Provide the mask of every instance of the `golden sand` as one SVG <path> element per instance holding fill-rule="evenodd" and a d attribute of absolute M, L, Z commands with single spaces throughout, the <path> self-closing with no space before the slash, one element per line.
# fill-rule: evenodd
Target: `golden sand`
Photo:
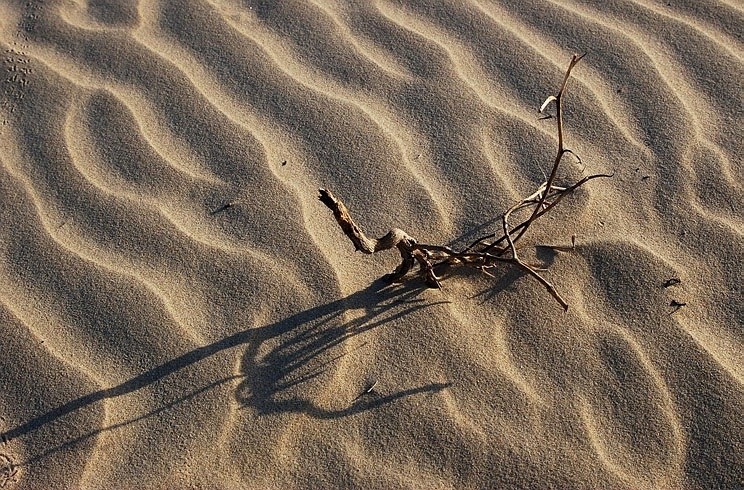
<path fill-rule="evenodd" d="M 524 1 L 156 0 L 4 0 L 0 5 L 0 46 L 3 51 L 0 109 L 0 432 L 0 486 L 13 489 L 66 488 L 361 488 L 734 489 L 744 481 L 743 188 L 744 8 L 733 0 Z M 588 53 L 574 71 L 565 102 L 566 141 L 583 162 L 567 161 L 557 181 L 567 183 L 592 173 L 614 173 L 614 178 L 591 181 L 539 222 L 520 243 L 571 305 L 566 314 L 537 282 L 509 266 L 485 274 L 456 274 L 445 279 L 442 290 L 425 289 L 420 279 L 389 287 L 377 279 L 397 265 L 397 253 L 357 254 L 317 196 L 319 186 L 334 189 L 367 232 L 378 237 L 394 226 L 427 243 L 461 245 L 500 228 L 500 214 L 543 181 L 556 153 L 554 121 L 538 119 L 537 108 L 559 85 L 570 56 Z M 569 244 L 576 235 L 576 249 L 566 253 L 535 252 L 532 243 Z"/>

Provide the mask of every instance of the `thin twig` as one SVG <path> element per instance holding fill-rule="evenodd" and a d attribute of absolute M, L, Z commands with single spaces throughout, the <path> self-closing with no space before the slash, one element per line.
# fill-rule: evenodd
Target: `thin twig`
<path fill-rule="evenodd" d="M 596 178 L 613 176 L 606 174 L 597 174 L 588 176 L 571 185 L 565 186 L 554 185 L 564 154 L 571 153 L 581 164 L 581 159 L 571 150 L 564 147 L 563 120 L 563 99 L 572 69 L 584 55 L 574 55 L 566 71 L 558 93 L 547 98 L 541 107 L 540 112 L 553 102 L 556 106 L 556 125 L 558 136 L 558 146 L 549 177 L 533 193 L 509 208 L 502 216 L 502 235 L 489 243 L 497 234 L 489 234 L 476 240 L 460 252 L 446 246 L 419 243 L 400 229 L 393 229 L 380 239 L 368 238 L 353 220 L 346 206 L 328 190 L 321 188 L 319 198 L 333 213 L 340 227 L 358 250 L 370 254 L 396 247 L 401 255 L 401 263 L 392 273 L 385 276 L 388 281 L 400 281 L 418 262 L 419 272 L 430 287 L 441 287 L 441 279 L 433 271 L 440 266 L 465 266 L 474 268 L 492 277 L 487 270 L 499 263 L 508 263 L 521 269 L 541 283 L 555 300 L 567 311 L 568 305 L 550 282 L 540 275 L 537 268 L 529 265 L 521 260 L 517 251 L 516 243 L 523 237 L 533 223 L 552 209 L 567 196 L 586 183 Z M 513 228 L 508 224 L 512 214 L 525 209 L 531 209 L 529 217 Z"/>

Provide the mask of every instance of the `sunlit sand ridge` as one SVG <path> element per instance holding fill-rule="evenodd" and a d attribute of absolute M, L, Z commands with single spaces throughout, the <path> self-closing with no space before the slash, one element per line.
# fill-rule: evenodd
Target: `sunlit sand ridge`
<path fill-rule="evenodd" d="M 0 342 L 0 486 L 7 488 L 736 488 L 744 479 L 744 365 L 742 108 L 744 104 L 744 10 L 733 1 L 439 1 L 64 0 L 6 0 L 0 7 L 3 83 L 0 98 Z M 558 87 L 572 54 L 585 52 L 564 98 L 566 143 L 582 160 L 567 158 L 556 181 L 565 185 L 595 172 L 615 175 L 587 183 L 532 227 L 519 252 L 539 264 L 570 306 L 565 313 L 540 284 L 508 265 L 485 274 L 461 273 L 445 277 L 442 290 L 426 289 L 420 278 L 390 286 L 378 279 L 397 265 L 398 253 L 358 254 L 318 197 L 317 188 L 332 188 L 371 236 L 399 227 L 422 242 L 460 247 L 501 228 L 500 214 L 543 182 L 556 154 L 555 120 L 541 120 L 536 109 Z M 574 235 L 577 246 L 567 253 L 533 248 L 533 244 L 570 245 Z"/>

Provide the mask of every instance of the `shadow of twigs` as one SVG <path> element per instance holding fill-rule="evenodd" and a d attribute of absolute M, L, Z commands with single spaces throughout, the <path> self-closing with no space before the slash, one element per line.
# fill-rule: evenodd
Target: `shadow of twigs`
<path fill-rule="evenodd" d="M 124 427 L 161 413 L 172 408 L 176 405 L 198 396 L 225 383 L 238 378 L 238 376 L 231 376 L 209 383 L 208 385 L 192 391 L 184 395 L 179 398 L 145 414 L 121 422 L 97 429 L 92 430 L 52 448 L 46 450 L 33 456 L 17 465 L 19 466 L 28 466 L 49 456 L 77 445 L 104 432 Z"/>
<path fill-rule="evenodd" d="M 244 380 L 236 394 L 239 401 L 257 408 L 260 413 L 299 411 L 322 418 L 344 416 L 364 409 L 373 408 L 413 394 L 442 390 L 446 385 L 436 384 L 410 389 L 375 399 L 368 403 L 356 403 L 347 409 L 332 413 L 325 412 L 306 400 L 295 399 L 276 401 L 274 397 L 290 387 L 317 376 L 319 372 L 304 372 L 310 369 L 322 369 L 321 365 L 314 364 L 320 354 L 338 345 L 353 336 L 416 310 L 437 303 L 427 303 L 415 297 L 423 290 L 418 286 L 389 286 L 379 279 L 369 287 L 348 297 L 309 309 L 272 324 L 239 332 L 208 345 L 197 348 L 151 369 L 118 385 L 91 393 L 70 401 L 1 434 L 2 440 L 9 441 L 25 435 L 91 404 L 131 393 L 222 351 L 245 344 L 249 345 L 243 363 Z M 279 339 L 287 334 L 288 340 L 280 342 L 276 348 L 259 361 L 256 354 L 261 345 L 269 339 Z M 41 454 L 48 454 L 114 427 L 93 431 Z M 363 310 L 363 315 L 346 324 L 335 321 L 351 310 Z M 388 317 L 383 314 L 392 309 L 397 311 Z M 188 395 L 181 398 L 179 402 L 193 397 Z M 391 308 L 402 303 L 403 308 Z"/>
<path fill-rule="evenodd" d="M 457 237 L 450 240 L 447 244 L 447 246 L 455 249 L 459 249 L 468 245 L 477 239 L 485 235 L 493 233 L 498 233 L 501 229 L 501 216 L 498 216 L 481 222 L 481 223 L 470 228 L 463 232 Z"/>
<path fill-rule="evenodd" d="M 450 384 L 437 383 L 405 390 L 384 396 L 359 397 L 341 410 L 324 410 L 304 397 L 293 394 L 298 386 L 322 375 L 329 365 L 350 352 L 340 348 L 340 354 L 335 354 L 330 351 L 355 336 L 420 309 L 440 303 L 427 302 L 416 297 L 424 290 L 418 285 L 411 285 L 414 281 L 401 285 L 389 286 L 382 280 L 378 280 L 367 288 L 341 300 L 308 311 L 295 323 L 295 327 L 288 331 L 286 324 L 275 324 L 257 329 L 243 358 L 242 371 L 244 378 L 236 392 L 236 400 L 244 406 L 252 407 L 260 414 L 288 412 L 303 412 L 316 418 L 332 418 L 341 417 L 386 404 L 398 399 L 419 393 L 440 391 Z M 264 343 L 271 339 L 276 339 L 286 335 L 267 351 Z M 357 317 L 345 323 L 343 315 L 352 310 Z"/>

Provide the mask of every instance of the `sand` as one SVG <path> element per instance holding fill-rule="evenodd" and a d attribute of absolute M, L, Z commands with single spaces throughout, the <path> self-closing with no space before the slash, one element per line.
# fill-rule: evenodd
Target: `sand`
<path fill-rule="evenodd" d="M 4 0 L 0 5 L 0 45 L 3 51 L 0 141 L 0 487 L 16 489 L 61 488 L 409 488 L 734 489 L 744 483 L 743 114 L 744 102 L 744 7 L 734 0 L 613 1 L 483 0 L 456 1 Z M 558 145 L 554 120 L 539 120 L 537 109 L 559 86 L 572 53 L 587 52 L 572 74 L 565 102 L 565 142 L 582 160 L 566 159 L 556 182 L 567 184 L 592 173 L 615 173 L 588 183 L 540 220 L 520 242 L 525 257 L 538 261 L 570 306 L 565 313 L 540 284 L 507 264 L 491 273 L 451 273 L 440 290 L 426 289 L 419 277 L 394 286 L 378 280 L 398 264 L 398 253 L 358 254 L 318 198 L 317 188 L 331 188 L 371 236 L 399 227 L 422 242 L 460 247 L 500 227 L 500 214 L 546 179 Z M 548 252 L 534 244 L 569 245 L 577 237 L 573 252 Z"/>

